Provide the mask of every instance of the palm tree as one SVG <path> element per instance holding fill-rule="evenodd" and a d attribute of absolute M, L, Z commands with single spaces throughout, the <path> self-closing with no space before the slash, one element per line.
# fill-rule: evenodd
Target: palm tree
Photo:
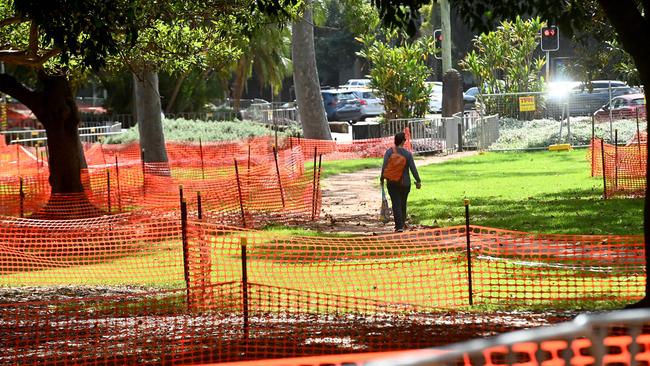
<path fill-rule="evenodd" d="M 233 88 L 233 96 L 235 100 L 235 110 L 239 110 L 239 102 L 244 90 L 246 81 L 250 79 L 253 74 L 257 75 L 261 87 L 266 86 L 271 86 L 275 94 L 281 89 L 283 79 L 292 73 L 292 64 L 289 57 L 290 53 L 290 32 L 287 28 L 276 23 L 269 26 L 263 27 L 257 27 L 250 36 L 248 47 L 237 62 L 234 69 L 235 77 Z"/>
<path fill-rule="evenodd" d="M 315 55 L 312 10 L 312 0 L 306 0 L 303 16 L 292 24 L 292 58 L 294 66 L 293 78 L 297 102 L 303 129 L 304 138 L 327 140 L 331 140 L 331 132 L 327 121 L 321 94 Z"/>

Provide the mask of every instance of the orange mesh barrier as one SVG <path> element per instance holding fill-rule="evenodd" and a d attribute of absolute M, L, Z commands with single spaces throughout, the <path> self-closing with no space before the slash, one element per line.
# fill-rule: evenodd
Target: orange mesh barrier
<path fill-rule="evenodd" d="M 177 210 L 180 205 L 180 186 L 194 214 L 198 209 L 198 194 L 201 194 L 202 211 L 208 216 L 221 218 L 223 223 L 240 226 L 255 227 L 270 223 L 314 220 L 320 212 L 320 165 L 305 163 L 304 155 L 299 146 L 274 153 L 272 146 L 254 139 L 251 145 L 234 144 L 182 145 L 169 144 L 168 148 L 170 163 L 141 163 L 137 144 L 106 148 L 96 144 L 87 149 L 88 168 L 81 173 L 86 193 L 50 196 L 47 171 L 43 168 L 32 171 L 30 176 L 23 164 L 21 177 L 11 176 L 0 177 L 0 207 L 5 215 L 46 219 L 59 219 L 93 217 L 100 215 L 155 208 Z M 18 152 L 24 151 L 20 148 L 11 148 Z M 16 158 L 8 163 L 16 163 Z"/>
<path fill-rule="evenodd" d="M 621 146 L 612 145 L 604 143 L 599 139 L 594 139 L 590 146 L 588 158 L 591 160 L 591 175 L 597 177 L 604 177 L 604 198 L 615 196 L 645 196 L 646 183 L 647 155 L 647 146 L 645 143 L 639 144 L 638 143 Z"/>
<path fill-rule="evenodd" d="M 48 221 L 5 217 L 0 222 L 0 338 L 3 344 L 0 363 L 86 364 L 179 363 L 202 363 L 362 352 L 376 352 L 431 347 L 517 329 L 541 321 L 536 313 L 518 315 L 527 321 L 512 322 L 512 313 L 497 321 L 498 315 L 462 310 L 472 299 L 475 304 L 507 309 L 512 306 L 576 304 L 575 300 L 618 301 L 641 298 L 644 287 L 643 246 L 641 237 L 538 235 L 479 227 L 470 228 L 470 267 L 467 262 L 467 238 L 464 226 L 378 236 L 342 238 L 301 237 L 230 228 L 212 222 L 211 217 L 187 221 L 179 211 L 149 209 L 85 220 Z M 561 321 L 572 315 L 545 314 L 545 322 Z"/>
<path fill-rule="evenodd" d="M 255 227 L 270 222 L 288 222 L 309 220 L 317 217 L 320 211 L 320 175 L 319 168 L 321 159 L 334 160 L 383 156 L 386 149 L 392 145 L 393 137 L 353 141 L 349 143 L 291 138 L 281 140 L 276 160 L 273 148 L 274 139 L 268 135 L 238 142 L 220 142 L 201 144 L 167 143 L 168 163 L 142 163 L 139 143 L 120 145 L 86 144 L 84 148 L 88 169 L 81 172 L 86 194 L 50 196 L 49 175 L 45 149 L 36 147 L 29 148 L 15 145 L 0 148 L 0 212 L 13 216 L 49 219 L 81 218 L 151 208 L 177 209 L 180 201 L 179 186 L 183 185 L 188 202 L 193 206 L 197 192 L 201 192 L 206 215 L 221 216 L 225 224 Z M 238 162 L 239 180 L 234 167 L 234 160 Z"/>
<path fill-rule="evenodd" d="M 534 234 L 472 226 L 472 263 L 475 283 L 474 294 L 479 303 L 498 304 L 524 304 L 531 305 L 540 303 L 597 301 L 606 300 L 629 300 L 641 298 L 644 293 L 644 281 L 645 265 L 643 239 L 639 236 L 559 235 Z"/>
<path fill-rule="evenodd" d="M 25 147 L 18 144 L 7 146 L 0 146 L 0 179 L 6 177 L 15 177 L 24 176 L 24 177 L 42 174 L 47 174 L 47 160 L 45 157 L 45 151 L 43 148 L 31 147 Z"/>
<path fill-rule="evenodd" d="M 334 141 L 312 140 L 292 137 L 287 139 L 284 143 L 284 148 L 289 147 L 300 146 L 307 160 L 315 150 L 319 154 L 323 154 L 324 160 L 342 160 L 375 157 L 383 157 L 387 149 L 394 145 L 394 136 L 376 138 L 361 140 L 354 140 L 350 142 L 344 143 Z M 411 141 L 407 133 L 407 141 L 404 143 L 406 148 L 411 149 Z"/>

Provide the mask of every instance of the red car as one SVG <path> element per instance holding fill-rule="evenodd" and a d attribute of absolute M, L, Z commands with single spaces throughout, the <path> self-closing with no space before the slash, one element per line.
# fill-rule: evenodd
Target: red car
<path fill-rule="evenodd" d="M 18 103 L 7 103 L 6 106 L 7 120 L 7 124 L 6 128 L 9 130 L 18 129 L 35 129 L 41 127 L 36 118 L 31 111 L 25 105 Z"/>
<path fill-rule="evenodd" d="M 645 120 L 646 116 L 646 103 L 644 94 L 636 93 L 634 94 L 629 94 L 621 95 L 611 99 L 610 103 L 606 104 L 595 112 L 594 115 L 595 120 L 599 122 L 608 121 L 610 117 L 610 108 L 611 110 L 611 115 L 613 120 L 626 119 L 635 120 L 637 117 L 637 112 L 639 118 Z"/>

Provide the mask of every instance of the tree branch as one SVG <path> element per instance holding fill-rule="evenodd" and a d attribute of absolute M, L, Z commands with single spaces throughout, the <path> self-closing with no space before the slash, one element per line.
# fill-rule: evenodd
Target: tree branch
<path fill-rule="evenodd" d="M 28 55 L 27 51 L 9 50 L 0 50 L 0 61 L 8 63 L 30 67 L 35 68 L 41 68 L 46 61 L 53 57 L 57 55 L 60 51 L 56 49 L 52 49 L 39 56 L 38 55 L 32 56 Z"/>
<path fill-rule="evenodd" d="M 36 108 L 36 103 L 37 93 L 27 87 L 21 83 L 17 81 L 17 79 L 10 75 L 6 74 L 0 74 L 0 92 L 7 94 L 13 97 L 22 103 L 30 109 L 33 110 Z"/>
<path fill-rule="evenodd" d="M 631 0 L 598 0 L 599 3 L 615 29 L 622 44 L 635 61 L 635 63 L 640 72 L 647 74 L 649 70 L 642 70 L 640 69 L 646 67 L 648 57 L 646 53 L 648 40 L 646 19 L 639 12 L 635 1 Z M 648 2 L 648 0 L 644 0 L 644 4 Z M 639 62 L 644 59 L 646 62 Z M 646 11 L 650 10 L 646 7 Z"/>
<path fill-rule="evenodd" d="M 28 56 L 33 57 L 37 55 L 38 51 L 38 25 L 33 21 L 32 21 L 30 26 L 29 43 L 28 52 Z"/>
<path fill-rule="evenodd" d="M 9 26 L 7 25 L 17 24 L 25 21 L 23 19 L 19 17 L 10 17 L 8 18 L 7 18 L 0 20 L 0 27 Z"/>

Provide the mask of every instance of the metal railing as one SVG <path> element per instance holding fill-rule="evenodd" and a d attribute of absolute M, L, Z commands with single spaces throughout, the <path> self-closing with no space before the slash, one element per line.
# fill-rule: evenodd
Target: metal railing
<path fill-rule="evenodd" d="M 387 121 L 381 124 L 381 136 L 384 137 L 392 136 L 399 132 L 404 131 L 407 127 L 409 130 L 413 153 L 417 154 L 419 153 L 442 152 L 447 150 L 447 145 L 445 139 L 445 129 L 442 117 L 433 117 L 431 118 L 395 119 Z"/>
<path fill-rule="evenodd" d="M 549 118 L 561 120 L 581 116 L 591 116 L 602 107 L 618 96 L 639 92 L 636 88 L 627 87 L 596 88 L 590 92 L 575 92 L 567 91 L 563 93 L 533 92 L 502 93 L 496 94 L 476 94 L 476 109 L 482 114 L 499 114 L 500 116 L 528 120 L 542 118 Z M 616 119 L 617 115 L 612 115 L 610 108 L 609 119 Z M 645 108 L 642 115 L 645 116 Z"/>
<path fill-rule="evenodd" d="M 445 152 L 468 149 L 488 149 L 499 137 L 498 115 L 482 116 L 475 112 L 461 112 L 451 117 L 438 117 L 390 120 L 381 124 L 381 137 L 387 137 L 409 128 L 412 147 L 414 153 Z"/>
<path fill-rule="evenodd" d="M 46 130 L 42 129 L 35 130 L 22 130 L 4 131 L 0 132 L 4 137 L 7 144 L 20 144 L 26 146 L 47 146 L 47 141 Z M 103 125 L 80 127 L 79 130 L 79 137 L 82 142 L 92 143 L 100 141 L 102 137 L 120 134 L 122 133 L 120 123 L 115 123 L 108 125 Z"/>
<path fill-rule="evenodd" d="M 601 365 L 609 364 L 626 365 L 642 364 L 650 359 L 650 309 L 637 309 L 591 315 L 580 315 L 572 321 L 545 327 L 512 332 L 491 338 L 473 340 L 439 348 L 440 353 L 435 355 L 412 353 L 402 357 L 386 358 L 365 363 L 370 366 L 414 366 L 455 365 L 470 364 L 474 366 L 491 365 Z"/>
<path fill-rule="evenodd" d="M 499 136 L 499 115 L 493 115 L 483 116 L 475 111 L 458 112 L 453 117 L 456 125 L 460 125 L 460 131 L 462 138 L 458 144 L 464 149 L 481 150 L 487 150 L 492 144 L 498 140 Z M 454 136 L 458 136 L 457 132 Z"/>
<path fill-rule="evenodd" d="M 165 118 L 174 119 L 198 120 L 205 121 L 231 121 L 237 119 L 237 113 L 233 110 L 219 110 L 211 112 L 196 113 L 192 112 L 184 113 L 171 113 L 165 114 Z"/>

